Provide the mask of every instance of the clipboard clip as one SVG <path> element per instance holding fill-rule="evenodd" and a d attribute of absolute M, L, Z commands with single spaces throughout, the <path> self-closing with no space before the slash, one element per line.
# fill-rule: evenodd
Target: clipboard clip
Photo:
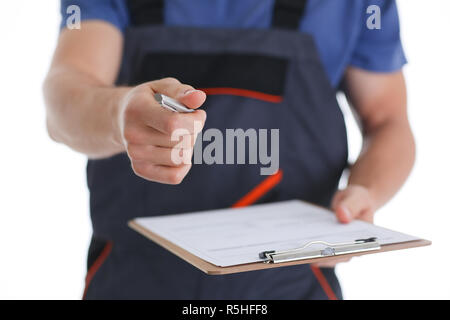
<path fill-rule="evenodd" d="M 338 243 L 330 243 L 323 241 L 311 241 L 302 247 L 283 251 L 276 251 L 274 250 L 261 252 L 259 256 L 263 261 L 265 263 L 279 263 L 293 261 L 310 259 L 342 255 L 354 253 L 379 250 L 381 247 L 375 236 L 367 239 L 357 239 L 352 242 Z M 314 245 L 321 245 L 324 247 L 320 249 L 305 250 Z"/>

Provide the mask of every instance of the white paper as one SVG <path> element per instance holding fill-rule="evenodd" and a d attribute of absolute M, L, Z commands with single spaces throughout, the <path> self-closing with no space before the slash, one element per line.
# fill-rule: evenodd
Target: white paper
<path fill-rule="evenodd" d="M 297 200 L 258 205 L 242 208 L 225 209 L 155 217 L 137 218 L 136 222 L 145 228 L 197 256 L 217 266 L 230 266 L 260 261 L 259 252 L 270 250 L 286 250 L 301 247 L 311 241 L 320 240 L 335 243 L 352 241 L 363 238 L 376 237 L 381 245 L 405 242 L 419 239 L 418 238 L 390 230 L 360 221 L 354 221 L 349 224 L 339 224 L 331 211 Z"/>

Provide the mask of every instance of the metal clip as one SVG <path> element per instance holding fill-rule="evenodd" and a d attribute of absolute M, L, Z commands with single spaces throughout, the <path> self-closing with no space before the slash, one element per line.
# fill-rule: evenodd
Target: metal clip
<path fill-rule="evenodd" d="M 283 251 L 275 251 L 275 250 L 260 252 L 259 257 L 266 263 L 277 263 L 309 259 L 342 255 L 354 253 L 378 250 L 380 249 L 380 245 L 375 237 L 364 239 L 358 239 L 352 242 L 340 243 L 330 243 L 323 241 L 311 241 L 302 247 Z M 318 244 L 325 246 L 323 249 L 309 250 L 304 250 L 309 247 Z"/>

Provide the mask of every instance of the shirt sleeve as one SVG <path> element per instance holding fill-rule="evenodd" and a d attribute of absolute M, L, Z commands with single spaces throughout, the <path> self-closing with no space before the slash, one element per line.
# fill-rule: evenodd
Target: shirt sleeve
<path fill-rule="evenodd" d="M 62 29 L 66 26 L 66 22 L 71 13 L 67 13 L 67 8 L 72 5 L 77 5 L 80 9 L 81 21 L 94 20 L 103 20 L 113 25 L 123 32 L 129 23 L 129 16 L 126 4 L 126 0 L 60 0 L 61 9 L 60 9 L 62 18 L 60 28 Z"/>
<path fill-rule="evenodd" d="M 400 30 L 398 13 L 395 0 L 372 0 L 367 2 L 367 6 L 375 4 L 380 8 L 380 29 L 369 29 L 366 24 L 367 20 L 371 14 L 366 12 L 361 23 L 362 28 L 354 51 L 349 64 L 369 71 L 382 72 L 392 72 L 400 69 L 407 63 L 400 36 Z"/>

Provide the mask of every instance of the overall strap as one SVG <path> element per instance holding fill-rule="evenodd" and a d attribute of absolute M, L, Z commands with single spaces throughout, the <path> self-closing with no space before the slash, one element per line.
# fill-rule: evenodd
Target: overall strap
<path fill-rule="evenodd" d="M 307 0 L 275 0 L 273 11 L 272 24 L 272 28 L 278 28 L 294 30 L 298 30 L 300 22 L 303 16 L 306 6 Z"/>
<path fill-rule="evenodd" d="M 128 7 L 131 25 L 135 26 L 154 25 L 160 25 L 164 23 L 164 0 L 127 0 L 127 5 Z"/>
<path fill-rule="evenodd" d="M 164 23 L 164 0 L 127 0 L 127 4 L 128 6 L 130 19 L 133 26 L 154 25 L 160 25 Z M 305 10 L 307 0 L 275 0 L 272 18 L 272 27 L 285 29 L 298 30 L 299 24 Z"/>

